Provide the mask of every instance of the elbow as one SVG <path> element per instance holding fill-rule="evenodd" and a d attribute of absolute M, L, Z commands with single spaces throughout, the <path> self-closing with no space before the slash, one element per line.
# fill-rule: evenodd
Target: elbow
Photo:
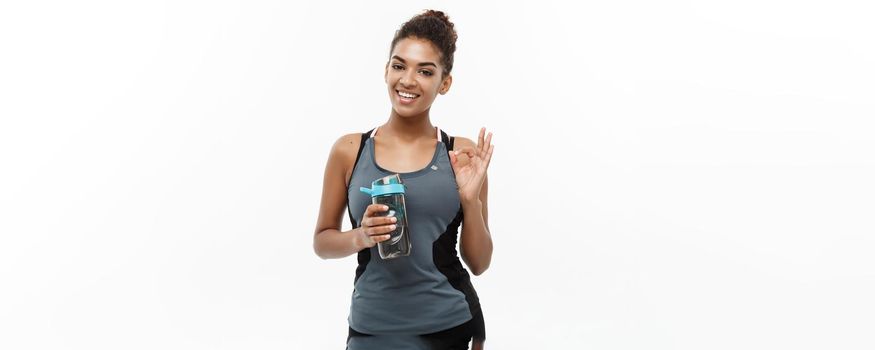
<path fill-rule="evenodd" d="M 492 257 L 491 244 L 488 250 L 480 249 L 481 250 L 467 249 L 463 246 L 460 246 L 460 251 L 462 259 L 468 267 L 471 273 L 476 276 L 482 275 L 490 266 Z M 477 250 L 478 254 L 472 254 L 472 252 Z"/>
<path fill-rule="evenodd" d="M 489 265 L 488 263 L 481 266 L 472 266 L 471 269 L 472 274 L 476 275 L 474 276 L 479 276 L 481 275 L 488 269 Z"/>
<path fill-rule="evenodd" d="M 314 251 L 317 256 L 323 260 L 335 259 L 339 257 L 337 256 L 331 252 L 325 249 L 321 249 L 317 246 L 314 245 Z"/>
<path fill-rule="evenodd" d="M 328 259 L 329 257 L 325 254 L 326 252 L 322 248 L 319 241 L 319 232 L 318 232 L 314 235 L 313 244 L 313 250 L 316 255 L 320 258 L 324 260 Z"/>
<path fill-rule="evenodd" d="M 317 256 L 323 260 L 327 260 L 328 258 L 329 257 L 325 255 L 317 249 L 314 249 L 314 251 Z"/>
<path fill-rule="evenodd" d="M 323 260 L 327 260 L 337 258 L 337 256 L 327 249 L 316 242 L 314 242 L 314 246 L 313 248 L 316 255 Z"/>
<path fill-rule="evenodd" d="M 327 258 L 324 256 L 319 248 L 318 243 L 314 241 L 313 248 L 314 253 L 320 258 L 324 260 Z"/>
<path fill-rule="evenodd" d="M 464 261 L 473 275 L 478 276 L 482 275 L 489 267 L 491 262 L 491 254 L 487 256 L 483 257 L 479 256 L 471 256 L 466 254 L 463 249 L 462 253 L 462 257 Z"/>

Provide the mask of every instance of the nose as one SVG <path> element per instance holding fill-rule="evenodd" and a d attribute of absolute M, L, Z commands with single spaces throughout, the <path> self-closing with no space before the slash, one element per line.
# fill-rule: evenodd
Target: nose
<path fill-rule="evenodd" d="M 415 86 L 416 85 L 415 74 L 414 70 L 409 70 L 403 74 L 399 80 L 399 82 L 402 86 L 403 87 L 407 88 L 411 88 Z"/>

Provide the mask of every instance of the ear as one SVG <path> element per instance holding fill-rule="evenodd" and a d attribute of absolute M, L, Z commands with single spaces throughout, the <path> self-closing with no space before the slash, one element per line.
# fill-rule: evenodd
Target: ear
<path fill-rule="evenodd" d="M 389 63 L 388 60 L 384 68 L 384 82 L 388 84 L 388 75 Z"/>
<path fill-rule="evenodd" d="M 439 90 L 439 93 L 442 95 L 446 94 L 449 90 L 452 84 L 452 75 L 447 74 L 447 78 L 446 76 L 441 83 Z"/>

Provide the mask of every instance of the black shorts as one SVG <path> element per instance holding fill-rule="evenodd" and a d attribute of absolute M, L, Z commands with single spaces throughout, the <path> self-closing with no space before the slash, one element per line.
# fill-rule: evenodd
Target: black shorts
<path fill-rule="evenodd" d="M 426 350 L 468 350 L 470 341 L 481 342 L 485 341 L 485 323 L 481 312 L 477 312 L 471 320 L 458 326 L 429 334 L 405 336 L 401 335 L 374 335 L 361 333 L 349 328 L 349 334 L 347 340 L 347 350 L 384 349 L 403 349 L 416 348 Z"/>

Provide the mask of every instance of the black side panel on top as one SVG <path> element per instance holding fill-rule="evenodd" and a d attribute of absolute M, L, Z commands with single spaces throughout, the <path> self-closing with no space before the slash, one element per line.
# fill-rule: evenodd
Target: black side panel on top
<path fill-rule="evenodd" d="M 433 259 L 440 272 L 446 276 L 453 287 L 464 294 L 468 303 L 470 311 L 474 318 L 468 322 L 469 331 L 473 333 L 473 340 L 485 340 L 485 326 L 478 296 L 470 280 L 470 276 L 461 264 L 456 249 L 459 228 L 463 220 L 463 213 L 461 205 L 456 216 L 445 231 L 433 245 Z M 442 137 L 448 151 L 453 151 L 455 137 L 450 137 L 442 130 Z"/>
<path fill-rule="evenodd" d="M 370 260 L 370 249 L 364 249 L 359 251 L 357 256 L 358 266 L 356 269 L 356 274 L 354 280 L 354 284 L 364 272 Z M 360 158 L 366 142 L 370 136 L 374 129 L 361 134 L 360 148 L 359 147 L 353 168 L 350 174 L 354 174 L 355 169 Z M 347 201 L 348 215 L 352 228 L 358 228 L 359 224 L 353 216 L 349 205 L 348 196 L 347 197 Z"/>

